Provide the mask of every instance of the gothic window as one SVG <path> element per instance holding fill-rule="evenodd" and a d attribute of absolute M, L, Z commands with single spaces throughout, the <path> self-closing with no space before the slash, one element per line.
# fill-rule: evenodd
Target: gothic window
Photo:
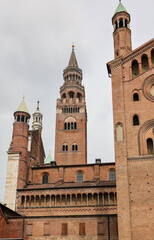
<path fill-rule="evenodd" d="M 153 155 L 154 153 L 153 140 L 150 138 L 148 138 L 147 141 L 147 154 L 149 155 Z"/>
<path fill-rule="evenodd" d="M 44 174 L 42 180 L 43 185 L 44 184 L 48 183 L 48 174 Z"/>
<path fill-rule="evenodd" d="M 78 183 L 82 183 L 83 181 L 83 174 L 81 172 L 77 174 L 77 181 Z"/>
<path fill-rule="evenodd" d="M 154 67 L 154 48 L 151 52 L 151 55 L 152 67 Z"/>
<path fill-rule="evenodd" d="M 139 70 L 138 61 L 137 60 L 133 60 L 132 65 L 132 76 L 133 78 L 137 76 L 138 74 L 139 76 Z"/>
<path fill-rule="evenodd" d="M 144 72 L 149 69 L 148 58 L 149 57 L 145 54 L 144 54 L 141 59 L 142 63 L 142 72 Z"/>
<path fill-rule="evenodd" d="M 133 118 L 133 126 L 135 126 L 139 125 L 139 119 L 138 115 L 134 115 Z"/>
<path fill-rule="evenodd" d="M 119 141 L 123 141 L 123 125 L 120 123 L 119 122 L 116 126 L 116 140 Z"/>
<path fill-rule="evenodd" d="M 64 126 L 65 131 L 67 128 L 67 123 L 65 121 Z"/>
<path fill-rule="evenodd" d="M 116 179 L 115 173 L 115 169 L 110 169 L 109 176 L 109 180 L 111 181 L 115 181 Z"/>
<path fill-rule="evenodd" d="M 70 122 L 68 122 L 68 129 L 70 129 Z"/>
<path fill-rule="evenodd" d="M 136 91 L 133 95 L 133 101 L 139 101 L 139 95 Z"/>
<path fill-rule="evenodd" d="M 75 123 L 71 122 L 71 129 L 74 129 L 74 124 Z"/>
<path fill-rule="evenodd" d="M 74 122 L 74 129 L 77 129 L 77 124 L 78 123 Z"/>

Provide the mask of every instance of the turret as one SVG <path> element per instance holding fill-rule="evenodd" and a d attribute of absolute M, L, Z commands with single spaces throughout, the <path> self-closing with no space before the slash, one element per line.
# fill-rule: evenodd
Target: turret
<path fill-rule="evenodd" d="M 23 99 L 17 110 L 14 114 L 14 117 L 15 121 L 13 125 L 12 147 L 11 151 L 19 151 L 20 153 L 20 157 L 18 179 L 18 187 L 23 187 L 25 184 L 26 186 L 27 167 L 27 159 L 28 145 L 29 127 L 29 123 L 30 115 L 28 112 L 27 106 L 26 105 L 24 99 Z"/>
<path fill-rule="evenodd" d="M 131 37 L 130 22 L 130 15 L 120 1 L 118 6 L 116 10 L 112 19 L 112 23 L 114 28 L 113 36 L 114 40 L 114 54 L 115 58 L 126 55 L 132 51 Z"/>
<path fill-rule="evenodd" d="M 30 115 L 28 112 L 24 99 L 23 99 L 17 110 L 14 114 L 14 119 L 12 140 L 8 152 L 8 157 L 7 176 L 5 190 L 5 201 L 8 207 L 9 207 L 14 210 L 15 210 L 16 202 L 16 189 L 21 188 L 23 188 L 27 183 L 27 179 L 28 157 L 28 145 L 29 127 L 29 123 Z"/>
<path fill-rule="evenodd" d="M 37 103 L 37 108 L 33 115 L 33 116 L 32 130 L 35 130 L 42 129 L 42 120 L 43 116 L 39 110 L 39 100 Z"/>

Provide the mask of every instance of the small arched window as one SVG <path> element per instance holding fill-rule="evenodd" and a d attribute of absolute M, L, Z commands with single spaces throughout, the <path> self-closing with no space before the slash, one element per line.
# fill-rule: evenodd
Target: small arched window
<path fill-rule="evenodd" d="M 138 115 L 134 115 L 133 118 L 133 126 L 135 126 L 139 125 L 139 119 Z"/>
<path fill-rule="evenodd" d="M 137 76 L 138 74 L 139 76 L 139 70 L 138 61 L 137 60 L 133 60 L 132 65 L 132 76 L 133 78 Z"/>
<path fill-rule="evenodd" d="M 67 153 L 68 149 L 68 145 L 67 144 L 63 144 L 62 149 L 62 151 L 66 151 Z"/>
<path fill-rule="evenodd" d="M 123 134 L 123 127 L 122 123 L 118 123 L 116 126 L 116 139 L 119 143 L 119 141 L 123 141 L 123 137 L 124 139 Z"/>
<path fill-rule="evenodd" d="M 153 144 L 153 140 L 150 138 L 148 138 L 147 141 L 147 154 L 149 155 L 153 155 L 154 153 Z"/>
<path fill-rule="evenodd" d="M 78 145 L 77 144 L 73 144 L 72 147 L 72 151 L 78 151 Z"/>
<path fill-rule="evenodd" d="M 119 27 L 122 28 L 123 26 L 123 19 L 121 19 L 119 23 Z"/>
<path fill-rule="evenodd" d="M 64 126 L 65 131 L 67 128 L 67 123 L 65 121 Z"/>
<path fill-rule="evenodd" d="M 80 101 L 82 97 L 83 96 L 79 93 L 77 93 L 77 97 L 79 100 Z"/>
<path fill-rule="evenodd" d="M 62 99 L 66 98 L 66 94 L 65 92 L 62 96 Z"/>
<path fill-rule="evenodd" d="M 42 180 L 43 185 L 44 184 L 48 183 L 48 174 L 44 174 Z"/>
<path fill-rule="evenodd" d="M 110 169 L 109 174 L 109 180 L 111 181 L 115 181 L 116 180 L 115 169 Z"/>
<path fill-rule="evenodd" d="M 125 18 L 125 26 L 127 29 L 127 25 L 128 23 L 126 19 Z"/>
<path fill-rule="evenodd" d="M 23 123 L 25 118 L 23 114 L 21 117 L 21 120 Z"/>
<path fill-rule="evenodd" d="M 74 129 L 77 129 L 77 124 L 78 123 L 74 122 Z"/>
<path fill-rule="evenodd" d="M 80 171 L 77 175 L 77 181 L 78 183 L 82 183 L 83 181 L 83 175 Z"/>
<path fill-rule="evenodd" d="M 144 54 L 141 59 L 142 63 L 142 72 L 144 72 L 148 70 L 149 68 L 148 60 L 148 56 L 145 54 Z"/>
<path fill-rule="evenodd" d="M 151 52 L 151 55 L 152 67 L 154 67 L 154 48 Z"/>
<path fill-rule="evenodd" d="M 70 98 L 74 98 L 74 92 L 70 91 L 72 92 L 69 92 L 69 96 Z"/>
<path fill-rule="evenodd" d="M 133 95 L 133 101 L 139 101 L 139 95 L 136 91 Z"/>
<path fill-rule="evenodd" d="M 17 115 L 17 122 L 21 121 L 20 120 L 20 115 Z"/>

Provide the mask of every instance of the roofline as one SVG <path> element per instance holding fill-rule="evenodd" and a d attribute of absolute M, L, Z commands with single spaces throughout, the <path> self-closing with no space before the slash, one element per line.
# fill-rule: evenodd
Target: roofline
<path fill-rule="evenodd" d="M 98 165 L 102 166 L 105 165 L 115 165 L 115 162 L 106 162 L 108 163 L 104 163 L 96 164 L 98 163 L 86 164 L 72 165 L 63 165 L 49 166 L 32 166 L 32 169 L 35 170 L 47 168 L 57 168 L 61 167 L 65 168 L 70 167 L 85 167 L 83 166 L 88 167 Z"/>

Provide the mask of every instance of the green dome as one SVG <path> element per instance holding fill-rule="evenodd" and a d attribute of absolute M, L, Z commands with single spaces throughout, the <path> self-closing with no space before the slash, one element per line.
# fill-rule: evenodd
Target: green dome
<path fill-rule="evenodd" d="M 48 155 L 48 156 L 45 161 L 45 164 L 51 164 L 49 163 L 53 161 L 53 160 L 51 156 L 50 151 Z"/>
<path fill-rule="evenodd" d="M 117 13 L 124 12 L 129 13 L 127 11 L 121 2 L 120 2 L 114 14 L 115 15 Z"/>

